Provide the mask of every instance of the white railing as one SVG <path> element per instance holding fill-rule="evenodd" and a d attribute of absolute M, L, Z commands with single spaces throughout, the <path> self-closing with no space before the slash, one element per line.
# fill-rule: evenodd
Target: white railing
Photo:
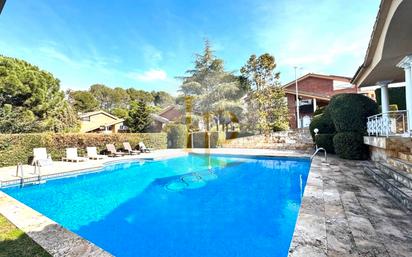
<path fill-rule="evenodd" d="M 410 136 L 408 125 L 408 119 L 406 110 L 399 111 L 393 111 L 379 114 L 371 116 L 367 118 L 367 132 L 370 137 L 372 135 L 377 136 L 387 136 L 385 137 L 394 136 Z"/>

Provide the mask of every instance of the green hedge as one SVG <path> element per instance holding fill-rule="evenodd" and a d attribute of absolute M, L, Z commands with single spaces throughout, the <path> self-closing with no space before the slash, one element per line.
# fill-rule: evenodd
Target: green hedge
<path fill-rule="evenodd" d="M 368 148 L 363 142 L 363 135 L 357 132 L 341 132 L 343 133 L 338 133 L 334 136 L 333 141 L 335 151 L 338 156 L 345 159 L 358 160 L 363 160 L 369 158 Z"/>
<path fill-rule="evenodd" d="M 72 147 L 77 147 L 80 154 L 84 154 L 86 146 L 96 146 L 99 151 L 105 150 L 106 143 L 114 143 L 118 149 L 123 147 L 122 143 L 128 141 L 134 148 L 141 140 L 148 148 L 162 149 L 166 148 L 167 144 L 166 133 L 117 133 L 105 135 L 106 134 L 88 133 L 35 133 L 31 134 L 0 134 L 0 166 L 13 166 L 20 162 L 23 163 L 29 163 L 33 153 L 33 148 L 42 147 L 46 147 L 54 160 L 60 160 L 65 154 L 65 148 Z"/>
<path fill-rule="evenodd" d="M 313 118 L 310 124 L 309 129 L 313 140 L 315 141 L 315 135 L 314 130 L 315 128 L 319 129 L 319 134 L 333 134 L 336 132 L 335 127 L 331 118 L 328 112 L 326 110 L 324 113 L 313 117 Z"/>
<path fill-rule="evenodd" d="M 360 94 L 351 94 L 340 94 L 333 96 L 328 106 L 327 111 L 332 119 L 335 126 L 336 132 L 357 132 L 362 134 L 366 134 L 366 125 L 367 117 L 374 115 L 378 113 L 378 107 L 377 103 L 368 97 Z"/>
<path fill-rule="evenodd" d="M 389 99 L 389 103 L 394 105 L 396 104 L 399 110 L 406 110 L 406 104 L 405 91 L 405 87 L 397 87 L 395 88 L 388 88 Z M 381 89 L 379 88 L 375 90 L 376 99 L 378 104 L 381 105 Z"/>
<path fill-rule="evenodd" d="M 187 126 L 182 124 L 170 124 L 166 126 L 165 130 L 167 133 L 167 147 L 170 148 L 185 148 L 187 147 L 188 139 L 188 133 Z"/>
<path fill-rule="evenodd" d="M 193 134 L 193 147 L 196 148 L 208 148 L 209 143 L 208 142 L 209 138 L 206 132 L 196 132 L 194 133 Z M 209 132 L 210 136 L 210 148 L 215 148 L 221 146 L 224 142 L 226 138 L 226 133 L 224 132 Z M 189 135 L 188 144 L 189 147 L 191 147 L 192 143 L 191 141 L 192 139 L 191 135 Z"/>
<path fill-rule="evenodd" d="M 333 141 L 333 136 L 334 138 L 335 134 L 320 134 L 316 136 L 315 142 L 318 147 L 323 147 L 327 152 L 328 153 L 335 153 Z"/>

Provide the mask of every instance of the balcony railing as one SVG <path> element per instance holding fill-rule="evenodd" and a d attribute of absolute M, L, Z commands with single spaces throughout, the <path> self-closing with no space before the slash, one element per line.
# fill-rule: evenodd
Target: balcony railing
<path fill-rule="evenodd" d="M 385 137 L 394 136 L 411 136 L 408 127 L 408 119 L 406 109 L 401 111 L 393 111 L 385 113 L 382 113 L 368 117 L 367 124 L 367 132 L 370 137 L 372 135 L 377 136 L 387 136 Z"/>

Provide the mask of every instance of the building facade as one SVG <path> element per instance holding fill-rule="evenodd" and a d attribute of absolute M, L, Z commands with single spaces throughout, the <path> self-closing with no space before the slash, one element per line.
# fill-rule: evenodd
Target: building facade
<path fill-rule="evenodd" d="M 354 85 L 350 83 L 351 78 L 342 76 L 326 75 L 311 73 L 309 73 L 297 79 L 297 91 L 296 88 L 296 81 L 292 81 L 284 85 L 283 86 L 286 96 L 289 112 L 289 125 L 291 129 L 308 127 L 316 110 L 327 105 L 333 95 L 344 93 L 357 93 L 357 89 Z M 299 101 L 299 115 L 297 108 L 296 90 L 297 92 Z M 297 119 L 298 115 L 300 119 Z"/>
<path fill-rule="evenodd" d="M 81 127 L 80 132 L 85 133 L 116 133 L 120 130 L 124 120 L 119 118 L 104 111 L 96 111 L 80 114 L 79 116 L 81 123 Z"/>

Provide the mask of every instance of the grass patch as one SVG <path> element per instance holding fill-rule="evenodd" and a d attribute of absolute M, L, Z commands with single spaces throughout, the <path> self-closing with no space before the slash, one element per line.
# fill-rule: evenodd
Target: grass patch
<path fill-rule="evenodd" d="M 22 231 L 15 226 L 4 217 L 5 216 L 0 215 L 0 257 L 50 257 L 52 256 L 48 253 L 28 236 Z"/>

